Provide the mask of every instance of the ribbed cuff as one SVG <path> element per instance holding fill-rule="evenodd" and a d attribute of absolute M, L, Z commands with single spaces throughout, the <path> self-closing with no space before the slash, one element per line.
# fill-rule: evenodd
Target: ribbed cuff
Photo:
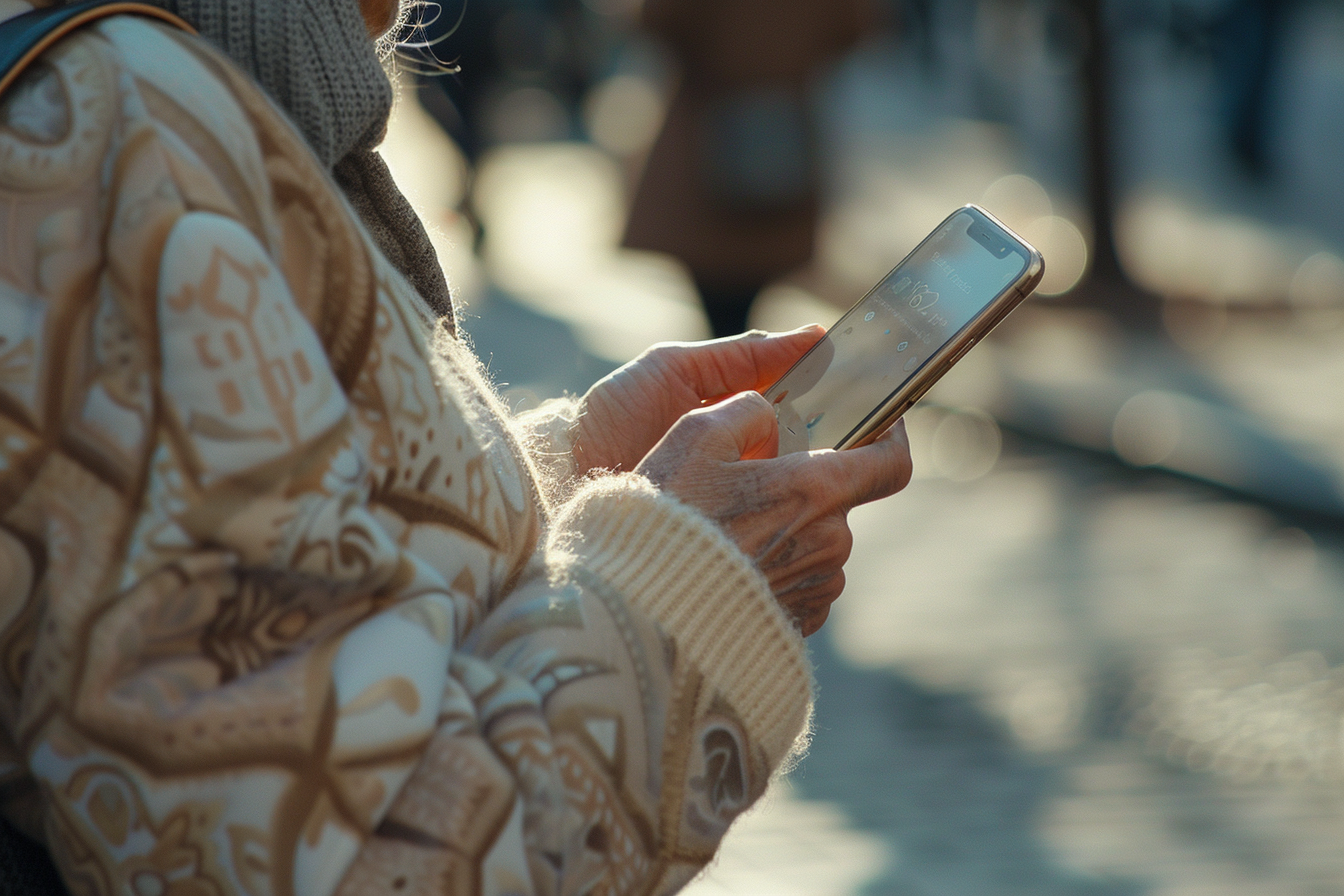
<path fill-rule="evenodd" d="M 611 475 L 587 484 L 565 509 L 554 530 L 557 547 L 569 553 L 631 603 L 656 619 L 705 678 L 730 703 L 774 766 L 785 760 L 807 723 L 811 696 L 811 673 L 802 637 L 780 608 L 761 573 L 720 530 L 695 510 L 660 492 L 640 476 Z"/>

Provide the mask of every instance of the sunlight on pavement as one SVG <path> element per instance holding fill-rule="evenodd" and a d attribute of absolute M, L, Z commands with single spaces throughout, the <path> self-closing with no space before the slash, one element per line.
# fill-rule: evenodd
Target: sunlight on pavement
<path fill-rule="evenodd" d="M 1217 778 L 1183 776 L 1115 750 L 1098 754 L 1070 768 L 1067 787 L 1042 818 L 1042 834 L 1056 852 L 1074 866 L 1102 877 L 1143 870 L 1146 896 L 1297 896 L 1301 894 L 1339 892 L 1338 845 L 1344 835 L 1344 808 L 1338 791 L 1312 783 L 1278 782 L 1234 785 Z"/>
<path fill-rule="evenodd" d="M 1337 614 L 1333 594 L 1344 574 L 1333 557 L 1320 556 L 1304 532 L 1276 525 L 1272 516 L 1249 505 L 1225 506 L 1163 493 L 1124 493 L 1092 498 L 1083 517 L 1066 477 L 1019 462 L 968 484 L 930 477 L 913 483 L 900 500 L 859 507 L 851 516 L 856 538 L 845 593 L 830 621 L 840 651 L 853 662 L 870 667 L 899 666 L 933 685 L 986 695 L 987 707 L 1018 730 L 1016 705 L 1029 716 L 1072 701 L 1099 644 L 1124 643 L 1148 664 L 1196 644 L 1226 656 L 1244 655 L 1261 645 L 1281 643 L 1289 632 L 1331 624 Z M 1190 690 L 1189 681 L 1168 686 L 1173 693 Z M 1071 569 L 1067 578 L 1044 572 Z"/>
<path fill-rule="evenodd" d="M 883 839 L 853 829 L 842 810 L 827 803 L 800 799 L 787 784 L 776 786 L 729 830 L 716 859 L 697 880 L 682 891 L 683 896 L 848 896 L 862 892 L 862 886 L 895 860 L 890 847 Z"/>
<path fill-rule="evenodd" d="M 663 255 L 618 248 L 624 223 L 624 202 L 618 165 L 597 149 L 575 142 L 505 147 L 491 152 L 481 163 L 476 186 L 476 204 L 485 227 L 484 257 L 487 267 L 499 285 L 536 310 L 572 323 L 581 342 L 592 354 L 615 361 L 626 361 L 656 341 L 706 339 L 709 332 L 688 275 L 680 264 Z"/>
<path fill-rule="evenodd" d="M 1344 261 L 1326 249 L 1320 239 L 1304 232 L 1276 228 L 1249 217 L 1212 212 L 1171 192 L 1151 189 L 1134 196 L 1124 205 L 1117 223 L 1117 241 L 1127 267 L 1144 286 L 1164 296 L 1227 304 L 1261 304 L 1341 307 L 1344 303 Z"/>
<path fill-rule="evenodd" d="M 1344 827 L 1340 731 L 1344 731 L 1344 671 L 1328 662 L 1339 626 L 1344 569 L 1335 553 L 1320 550 L 1311 536 L 1259 508 L 1169 490 L 1109 489 L 1081 493 L 1070 470 L 1010 457 L 985 476 L 962 484 L 932 475 L 914 482 L 898 500 L 868 505 L 850 515 L 856 538 L 845 591 L 828 622 L 838 653 L 860 668 L 888 669 L 934 690 L 968 695 L 1026 753 L 1058 765 L 1064 775 L 1033 823 L 1061 866 L 1102 881 L 1140 874 L 1147 893 L 1174 896 L 1316 892 L 1283 883 L 1289 879 L 1337 893 L 1337 849 Z M 1141 670 L 1124 690 L 1124 736 L 1099 737 L 1094 728 L 1107 711 L 1104 678 L 1126 669 Z M 929 464 L 930 438 L 912 438 L 917 464 Z"/>
<path fill-rule="evenodd" d="M 998 472 L 967 487 L 928 477 L 914 482 L 898 500 L 863 506 L 850 513 L 856 540 L 844 596 L 834 607 L 830 623 L 838 647 L 849 660 L 868 667 L 900 664 L 936 686 L 979 689 L 998 678 L 1005 664 L 1027 657 L 1056 664 L 1060 646 L 1068 646 L 1069 628 L 1054 600 L 1023 583 L 1015 583 L 1008 573 L 1051 545 L 1062 521 L 1061 483 L 1047 471 Z M 914 444 L 916 468 L 929 463 Z"/>
<path fill-rule="evenodd" d="M 457 300 L 466 308 L 485 301 L 484 284 L 486 278 L 534 310 L 571 325 L 582 347 L 597 357 L 616 362 L 626 361 L 657 341 L 707 339 L 709 331 L 688 274 L 674 258 L 619 248 L 625 212 L 621 170 L 609 156 L 587 144 L 554 142 L 507 146 L 491 151 L 481 161 L 473 183 L 473 200 L 485 232 L 481 260 L 473 254 L 473 235 L 465 217 L 453 210 L 462 203 L 470 176 L 460 151 L 438 128 L 408 90 L 402 90 L 382 151 L 397 182 L 426 221 Z"/>

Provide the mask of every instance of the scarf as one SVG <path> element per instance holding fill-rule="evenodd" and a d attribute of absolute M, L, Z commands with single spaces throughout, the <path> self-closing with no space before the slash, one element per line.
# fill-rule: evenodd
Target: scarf
<path fill-rule="evenodd" d="M 433 313 L 451 332 L 454 328 L 452 303 L 446 280 L 425 227 L 395 184 L 385 162 L 375 149 L 384 136 L 393 100 L 393 88 L 360 11 L 358 0 L 149 0 L 188 21 L 254 79 L 287 112 L 323 165 L 328 169 L 389 261 L 409 279 Z"/>

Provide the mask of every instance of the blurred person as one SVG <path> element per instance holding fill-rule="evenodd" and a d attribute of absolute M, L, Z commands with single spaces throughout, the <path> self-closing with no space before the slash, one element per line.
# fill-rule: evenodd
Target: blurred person
<path fill-rule="evenodd" d="M 645 0 L 642 21 L 649 32 L 664 42 L 677 63 L 680 79 L 662 130 L 651 151 L 634 198 L 624 245 L 669 253 L 687 264 L 716 337 L 745 331 L 753 299 L 765 284 L 806 264 L 812 257 L 819 210 L 819 179 L 816 125 L 808 101 L 818 78 L 876 22 L 872 0 Z"/>
<path fill-rule="evenodd" d="M 656 347 L 587 391 L 516 418 L 504 408 L 456 328 L 451 296 L 426 235 L 376 152 L 393 98 L 375 43 L 399 14 L 395 0 L 161 0 L 201 35 L 140 15 L 105 17 L 52 44 L 0 101 L 0 601 L 0 806 L 9 822 L 44 843 L 73 893 L 255 894 L 672 892 L 700 871 L 732 820 L 761 795 L 806 728 L 811 696 L 805 643 L 843 587 L 848 508 L 903 488 L 911 472 L 903 430 L 861 450 L 778 456 L 776 420 L 759 393 L 820 337 L 819 329 Z M 3 0 L 0 20 L 25 13 L 28 3 Z"/>

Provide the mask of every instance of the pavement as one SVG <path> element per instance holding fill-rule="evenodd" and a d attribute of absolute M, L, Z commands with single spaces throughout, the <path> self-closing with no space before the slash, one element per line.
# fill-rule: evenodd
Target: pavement
<path fill-rule="evenodd" d="M 917 477 L 901 495 L 855 510 L 847 588 L 823 631 L 811 639 L 819 693 L 811 750 L 790 776 L 730 831 L 718 860 L 687 894 L 753 894 L 1307 896 L 1344 893 L 1344 531 L 1333 502 L 1344 468 L 1344 292 L 1333 279 L 1303 304 L 1301 278 L 1344 251 L 1344 225 L 1331 213 L 1344 190 L 1333 163 L 1344 154 L 1344 17 L 1330 4 L 1303 4 L 1291 31 L 1293 79 L 1286 91 L 1280 150 L 1287 172 L 1271 186 L 1247 184 L 1216 153 L 1207 78 L 1195 62 L 1166 56 L 1151 32 L 1137 31 L 1118 56 L 1136 67 L 1126 121 L 1130 233 L 1184 226 L 1165 254 L 1129 249 L 1148 285 L 1186 298 L 1158 349 L 1062 302 L 1028 311 L 1006 335 L 976 349 L 908 418 Z M 520 406 L 585 386 L 648 341 L 699 334 L 685 275 L 646 257 L 618 253 L 620 178 L 590 147 L 521 147 L 478 178 L 500 207 L 478 255 L 451 213 L 440 216 L 449 268 L 468 303 L 464 327 L 509 399 Z M 1041 57 L 996 96 L 1002 121 L 971 120 L 975 79 L 924 79 L 896 46 L 875 47 L 853 64 L 834 90 L 835 203 L 821 251 L 839 283 L 861 283 L 957 203 L 997 195 L 1031 222 L 1079 219 L 1061 156 L 1069 121 L 1041 107 L 1064 96 L 1068 73 Z M 781 286 L 760 309 L 762 322 L 778 327 L 838 314 L 815 296 Z M 530 169 L 564 212 L 515 196 Z M 1248 281 L 1209 275 L 1247 256 L 1267 260 Z M 546 264 L 564 267 L 564 287 L 543 281 Z M 500 246 L 507 232 L 533 241 Z M 1242 472 L 1229 474 L 1228 445 Z"/>

